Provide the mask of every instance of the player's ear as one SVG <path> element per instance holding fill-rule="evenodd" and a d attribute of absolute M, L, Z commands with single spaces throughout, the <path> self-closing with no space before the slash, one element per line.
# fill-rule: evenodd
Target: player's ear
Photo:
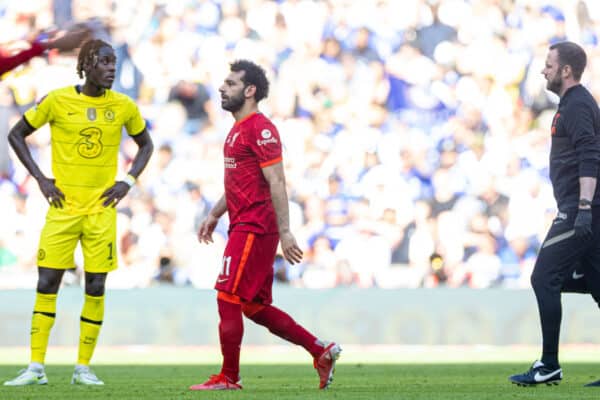
<path fill-rule="evenodd" d="M 84 73 L 84 78 L 88 76 L 91 70 L 91 65 L 89 60 L 87 60 L 82 63 L 82 70 Z"/>
<path fill-rule="evenodd" d="M 82 65 L 82 68 L 85 73 L 86 76 L 97 66 L 98 62 L 98 56 L 99 55 L 95 54 L 91 57 L 86 57 Z"/>
<path fill-rule="evenodd" d="M 249 85 L 244 89 L 244 93 L 245 97 L 249 98 L 253 98 L 256 92 L 256 86 L 254 85 Z"/>

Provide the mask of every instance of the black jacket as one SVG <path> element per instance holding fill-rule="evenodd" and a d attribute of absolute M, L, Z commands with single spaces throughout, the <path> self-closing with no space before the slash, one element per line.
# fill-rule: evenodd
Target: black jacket
<path fill-rule="evenodd" d="M 550 176 L 558 209 L 562 211 L 578 207 L 580 186 L 578 177 L 592 177 L 599 178 L 600 164 L 600 111 L 596 102 L 589 91 L 581 85 L 577 85 L 568 89 L 562 97 L 557 111 L 554 117 L 551 130 L 552 137 L 550 157 Z M 592 204 L 596 206 L 600 205 L 600 181 L 596 188 Z"/>

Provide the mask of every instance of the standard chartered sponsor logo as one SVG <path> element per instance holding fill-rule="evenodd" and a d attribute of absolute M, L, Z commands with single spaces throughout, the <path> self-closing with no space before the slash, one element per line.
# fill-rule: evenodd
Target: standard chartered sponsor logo
<path fill-rule="evenodd" d="M 236 162 L 235 158 L 231 157 L 226 157 L 225 156 L 224 161 L 225 168 L 236 168 Z"/>

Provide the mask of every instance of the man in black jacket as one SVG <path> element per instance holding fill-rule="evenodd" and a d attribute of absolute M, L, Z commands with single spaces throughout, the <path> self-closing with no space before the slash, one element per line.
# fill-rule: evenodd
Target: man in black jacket
<path fill-rule="evenodd" d="M 541 247 L 531 278 L 531 282 L 537 299 L 543 338 L 543 348 L 541 360 L 535 362 L 527 372 L 509 377 L 514 384 L 526 386 L 540 384 L 556 384 L 563 378 L 558 358 L 558 346 L 562 315 L 561 300 L 561 291 L 567 291 L 577 280 L 582 279 L 595 300 L 600 304 L 600 191 L 597 183 L 600 167 L 600 111 L 596 102 L 588 90 L 579 83 L 586 64 L 586 54 L 580 46 L 571 42 L 559 42 L 550 47 L 542 73 L 547 81 L 547 89 L 557 94 L 560 98 L 559 107 L 553 119 L 551 130 L 550 176 L 559 211 Z M 589 385 L 600 386 L 600 380 Z"/>

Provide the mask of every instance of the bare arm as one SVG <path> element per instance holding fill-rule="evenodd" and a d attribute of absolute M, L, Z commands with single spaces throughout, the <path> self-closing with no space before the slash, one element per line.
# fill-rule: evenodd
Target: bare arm
<path fill-rule="evenodd" d="M 31 175 L 36 179 L 43 176 L 43 174 L 34 160 L 26 143 L 25 138 L 35 131 L 22 117 L 11 129 L 8 136 L 8 141 L 18 157 Z"/>
<path fill-rule="evenodd" d="M 593 200 L 594 194 L 596 189 L 597 179 L 593 177 L 579 177 L 580 189 L 580 197 L 579 195 L 580 200 L 584 200 L 583 199 L 591 201 Z M 584 208 L 581 205 L 580 208 Z"/>
<path fill-rule="evenodd" d="M 28 124 L 24 118 L 21 118 L 9 132 L 8 139 L 10 145 L 20 160 L 28 171 L 37 181 L 41 191 L 50 204 L 56 207 L 62 208 L 62 202 L 65 196 L 55 184 L 55 180 L 47 178 L 42 172 L 33 158 L 29 149 L 26 143 L 26 138 L 36 130 Z"/>
<path fill-rule="evenodd" d="M 150 136 L 145 128 L 143 132 L 133 137 L 133 139 L 138 146 L 138 150 L 134 158 L 129 174 L 137 179 L 147 165 L 152 154 L 154 146 Z"/>
<path fill-rule="evenodd" d="M 202 243 L 213 243 L 212 235 L 220 217 L 227 211 L 226 198 L 223 194 L 214 206 L 213 206 L 205 220 L 202 222 L 198 231 L 198 240 Z"/>
<path fill-rule="evenodd" d="M 79 46 L 89 35 L 89 29 L 84 26 L 76 25 L 61 36 L 53 38 L 46 42 L 33 42 L 30 48 L 8 57 L 0 56 L 0 75 L 1 75 L 28 61 L 33 58 L 42 54 L 48 49 L 57 49 L 60 51 L 69 51 Z"/>
<path fill-rule="evenodd" d="M 141 133 L 132 137 L 138 146 L 138 149 L 134 158 L 131 169 L 128 174 L 137 179 L 138 177 L 146 166 L 153 152 L 153 143 L 146 129 Z M 105 199 L 103 203 L 104 207 L 111 205 L 116 206 L 121 199 L 126 196 L 131 186 L 124 181 L 118 181 L 104 192 L 101 197 Z"/>
<path fill-rule="evenodd" d="M 269 184 L 273 206 L 276 214 L 279 231 L 282 250 L 285 258 L 292 264 L 300 262 L 303 254 L 290 230 L 289 223 L 289 210 L 284 171 L 282 162 L 281 162 L 262 168 L 263 175 Z"/>
<path fill-rule="evenodd" d="M 41 44 L 48 49 L 56 49 L 60 51 L 69 51 L 74 49 L 80 46 L 84 41 L 88 39 L 91 33 L 89 28 L 83 24 L 79 24 L 74 26 L 60 36 L 53 38 L 47 42 Z"/>
<path fill-rule="evenodd" d="M 219 200 L 217 202 L 212 208 L 210 212 L 211 215 L 218 219 L 227 211 L 226 199 L 224 193 Z"/>

